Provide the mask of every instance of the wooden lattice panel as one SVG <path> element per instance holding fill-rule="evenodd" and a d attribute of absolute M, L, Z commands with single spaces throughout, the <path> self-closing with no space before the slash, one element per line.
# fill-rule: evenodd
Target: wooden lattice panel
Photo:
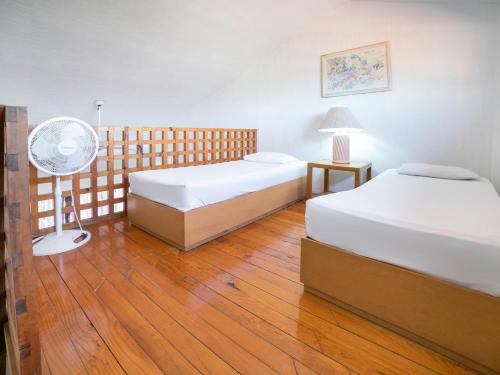
<path fill-rule="evenodd" d="M 98 156 L 88 169 L 74 175 L 61 178 L 65 204 L 64 211 L 64 227 L 74 227 L 76 223 L 72 206 L 79 214 L 83 225 L 126 215 L 127 206 L 126 197 L 128 189 L 128 174 L 133 172 L 152 169 L 162 169 L 223 162 L 242 159 L 244 155 L 256 152 L 257 146 L 257 129 L 174 128 L 169 127 L 112 127 L 99 129 L 100 148 Z M 54 210 L 53 193 L 55 185 L 55 177 L 45 175 L 32 166 L 30 176 L 32 227 L 34 235 L 54 231 Z M 73 202 L 71 190 L 75 198 Z"/>

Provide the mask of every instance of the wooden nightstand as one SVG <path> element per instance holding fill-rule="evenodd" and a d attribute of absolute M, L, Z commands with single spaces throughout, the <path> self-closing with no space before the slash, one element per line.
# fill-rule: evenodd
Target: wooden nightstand
<path fill-rule="evenodd" d="M 312 184 L 313 168 L 320 168 L 324 170 L 324 180 L 323 187 L 324 193 L 327 193 L 329 189 L 330 179 L 329 171 L 334 170 L 351 172 L 355 172 L 355 181 L 354 186 L 355 188 L 361 185 L 361 173 L 366 169 L 366 181 L 371 180 L 372 168 L 372 164 L 365 162 L 352 162 L 344 164 L 334 163 L 327 160 L 322 160 L 324 161 L 308 162 L 307 179 L 306 199 L 312 198 Z"/>

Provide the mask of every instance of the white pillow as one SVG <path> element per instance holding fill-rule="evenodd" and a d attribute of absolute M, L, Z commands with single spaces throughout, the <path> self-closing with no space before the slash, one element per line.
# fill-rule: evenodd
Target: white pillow
<path fill-rule="evenodd" d="M 244 156 L 244 160 L 253 162 L 264 163 L 269 163 L 282 164 L 291 162 L 299 160 L 295 157 L 284 153 L 272 152 L 259 152 L 251 154 Z"/>
<path fill-rule="evenodd" d="M 418 176 L 431 177 L 436 178 L 460 180 L 471 180 L 480 178 L 477 174 L 469 170 L 460 167 L 452 166 L 447 166 L 437 165 L 422 163 L 405 163 L 397 170 L 399 174 Z"/>

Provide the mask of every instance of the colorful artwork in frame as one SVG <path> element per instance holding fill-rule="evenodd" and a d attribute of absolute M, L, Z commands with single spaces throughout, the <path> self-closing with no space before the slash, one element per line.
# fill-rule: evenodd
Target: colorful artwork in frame
<path fill-rule="evenodd" d="M 390 42 L 383 42 L 375 44 L 338 52 L 331 53 L 321 56 L 322 92 L 322 97 L 326 97 L 366 93 L 391 90 Z"/>

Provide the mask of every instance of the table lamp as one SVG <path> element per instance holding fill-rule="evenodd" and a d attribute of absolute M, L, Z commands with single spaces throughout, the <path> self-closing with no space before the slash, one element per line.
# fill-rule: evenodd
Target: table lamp
<path fill-rule="evenodd" d="M 329 132 L 333 133 L 333 163 L 342 163 L 346 164 L 350 162 L 350 135 L 354 133 L 358 133 L 363 130 L 360 124 L 348 108 L 344 106 L 335 106 L 330 109 L 323 120 L 319 129 L 320 132 Z"/>

